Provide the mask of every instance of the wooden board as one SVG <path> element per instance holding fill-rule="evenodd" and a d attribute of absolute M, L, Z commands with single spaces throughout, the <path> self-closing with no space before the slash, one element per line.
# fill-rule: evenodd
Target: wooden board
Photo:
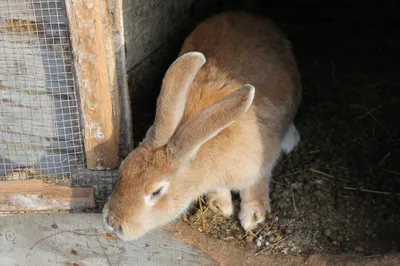
<path fill-rule="evenodd" d="M 114 42 L 114 46 L 117 75 L 117 80 L 119 92 L 121 117 L 120 138 L 121 157 L 127 155 L 133 148 L 133 131 L 132 124 L 131 105 L 127 77 L 126 50 L 123 7 L 123 0 L 109 0 L 109 14 L 112 26 L 112 38 Z"/>
<path fill-rule="evenodd" d="M 73 266 L 87 266 L 112 265 L 129 266 L 133 265 L 148 266 L 170 266 L 174 265 L 213 266 L 217 265 L 196 247 L 182 243 L 178 238 L 165 231 L 157 230 L 136 241 L 128 242 L 122 242 L 104 233 L 101 214 L 76 214 L 53 213 L 49 214 L 19 215 L 0 217 L 0 265 L 10 265 Z"/>
<path fill-rule="evenodd" d="M 70 188 L 42 182 L 42 181 L 31 179 L 29 180 L 6 181 L 0 182 L 0 212 L 13 212 L 36 211 L 68 210 L 92 208 L 95 208 L 94 197 L 94 188 Z"/>
<path fill-rule="evenodd" d="M 79 1 L 67 0 L 66 5 L 70 28 L 70 35 L 73 48 L 75 69 L 82 107 L 82 113 L 84 129 L 84 138 L 87 168 L 100 170 L 104 168 L 116 168 L 119 162 L 120 116 L 120 112 L 118 102 L 115 98 L 118 92 L 114 53 L 107 1 L 97 1 L 93 0 Z"/>
<path fill-rule="evenodd" d="M 189 266 L 258 266 L 269 265 L 273 266 L 324 265 L 370 266 L 393 265 L 400 265 L 400 253 L 368 255 L 362 254 L 306 254 L 302 255 L 262 254 L 257 255 L 245 248 L 241 248 L 226 240 L 209 238 L 194 228 L 177 223 L 173 231 L 178 237 L 161 230 L 156 230 L 135 241 L 125 242 L 117 240 L 103 231 L 101 214 L 78 214 L 50 213 L 46 214 L 17 215 L 0 217 L 0 265 L 4 266 L 27 265 L 54 266 L 106 266 L 171 266 L 176 265 Z"/>

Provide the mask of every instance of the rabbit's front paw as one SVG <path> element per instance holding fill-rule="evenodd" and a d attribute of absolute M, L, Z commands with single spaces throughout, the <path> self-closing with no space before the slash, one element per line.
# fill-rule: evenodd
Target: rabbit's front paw
<path fill-rule="evenodd" d="M 254 200 L 256 201 L 246 202 L 242 202 L 241 206 L 241 210 L 239 214 L 239 217 L 242 227 L 247 231 L 256 229 L 258 225 L 264 222 L 266 217 L 266 213 L 271 211 L 270 204 L 267 202 L 263 203 L 262 201 Z"/>
<path fill-rule="evenodd" d="M 232 215 L 233 213 L 233 207 L 231 195 L 230 190 L 226 189 L 218 189 L 207 194 L 207 204 L 209 208 L 213 211 L 217 213 L 221 213 L 223 216 L 228 217 Z"/>

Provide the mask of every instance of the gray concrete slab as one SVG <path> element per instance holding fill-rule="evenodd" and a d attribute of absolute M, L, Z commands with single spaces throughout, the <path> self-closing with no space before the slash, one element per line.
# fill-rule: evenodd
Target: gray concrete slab
<path fill-rule="evenodd" d="M 157 230 L 136 241 L 125 243 L 107 236 L 102 227 L 102 223 L 100 214 L 47 213 L 49 214 L 22 214 L 6 216 L 0 216 L 0 266 L 47 265 L 69 265 L 73 266 L 106 265 L 138 265 L 142 266 L 197 265 L 218 265 L 196 247 L 182 243 L 178 238 L 165 231 Z"/>

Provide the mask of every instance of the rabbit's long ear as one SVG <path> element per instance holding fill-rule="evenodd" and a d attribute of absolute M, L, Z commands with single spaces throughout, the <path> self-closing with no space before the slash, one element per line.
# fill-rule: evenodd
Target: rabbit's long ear
<path fill-rule="evenodd" d="M 203 54 L 198 52 L 189 52 L 181 56 L 173 62 L 167 71 L 163 79 L 160 94 L 157 101 L 157 104 L 155 120 L 153 126 L 148 131 L 144 141 L 145 144 L 155 147 L 159 147 L 165 145 L 174 133 L 177 127 L 180 122 L 184 112 L 188 90 L 196 75 L 200 68 L 205 64 L 206 60 Z"/>
<path fill-rule="evenodd" d="M 211 139 L 246 113 L 253 101 L 255 92 L 254 86 L 246 85 L 245 86 L 225 97 L 225 98 L 209 107 L 196 115 L 179 128 L 169 142 L 167 148 L 178 160 L 185 160 L 193 158 L 202 145 Z"/>

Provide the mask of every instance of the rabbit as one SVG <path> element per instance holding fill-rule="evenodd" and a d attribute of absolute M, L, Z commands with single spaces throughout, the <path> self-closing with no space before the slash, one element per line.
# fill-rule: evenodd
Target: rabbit
<path fill-rule="evenodd" d="M 199 196 L 205 195 L 209 208 L 227 217 L 233 214 L 231 191 L 239 191 L 241 199 L 239 218 L 244 230 L 254 230 L 265 221 L 267 213 L 271 212 L 269 193 L 269 184 L 274 166 L 282 153 L 290 153 L 299 143 L 300 135 L 293 122 L 300 104 L 302 90 L 299 70 L 290 43 L 275 23 L 268 19 L 240 11 L 218 13 L 198 24 L 184 42 L 178 57 L 166 71 L 157 102 L 155 120 L 140 145 L 121 162 L 119 176 L 114 189 L 103 209 L 104 229 L 125 241 L 134 240 L 157 228 L 179 219 Z"/>

